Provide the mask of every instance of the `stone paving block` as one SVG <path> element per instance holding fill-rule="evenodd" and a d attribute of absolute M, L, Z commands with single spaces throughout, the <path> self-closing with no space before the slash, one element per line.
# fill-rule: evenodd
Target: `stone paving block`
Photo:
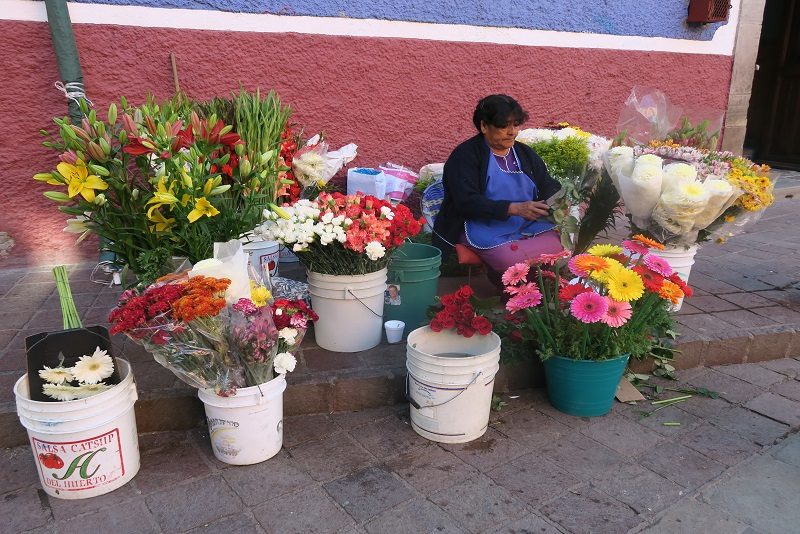
<path fill-rule="evenodd" d="M 698 387 L 703 387 L 712 391 L 718 392 L 722 398 L 731 402 L 738 403 L 745 402 L 763 393 L 762 389 L 746 382 L 722 373 L 710 369 L 708 372 L 694 377 L 688 381 L 692 385 Z"/>
<path fill-rule="evenodd" d="M 565 493 L 541 508 L 541 512 L 550 519 L 573 533 L 614 534 L 621 532 L 625 532 L 641 523 L 643 519 L 628 506 L 588 487 L 584 487 Z"/>
<path fill-rule="evenodd" d="M 758 294 L 777 303 L 795 310 L 800 308 L 800 292 L 796 289 L 786 289 L 782 290 L 774 289 L 775 290 L 760 291 Z M 6 295 L 9 296 L 13 293 L 13 290 Z"/>
<path fill-rule="evenodd" d="M 681 370 L 695 368 L 702 365 L 704 354 L 709 342 L 699 339 L 689 341 L 687 337 L 682 335 L 679 339 L 674 348 L 680 351 L 675 357 L 673 365 L 676 369 Z"/>
<path fill-rule="evenodd" d="M 376 457 L 383 458 L 405 452 L 412 448 L 422 445 L 428 441 L 413 430 L 406 415 L 396 414 L 368 425 L 351 430 L 350 434 L 366 449 Z"/>
<path fill-rule="evenodd" d="M 551 406 L 547 400 L 534 405 L 534 409 L 544 414 L 558 422 L 573 429 L 582 427 L 590 424 L 593 422 L 592 418 L 586 417 L 579 417 L 570 415 L 562 412 Z"/>
<path fill-rule="evenodd" d="M 665 442 L 652 454 L 643 456 L 640 460 L 641 465 L 674 482 L 688 489 L 694 489 L 717 477 L 725 470 L 725 466 L 681 444 Z"/>
<path fill-rule="evenodd" d="M 739 310 L 737 311 L 713 312 L 712 316 L 742 329 L 748 329 L 756 327 L 769 326 L 774 325 L 780 322 L 747 310 Z"/>
<path fill-rule="evenodd" d="M 46 300 L 55 290 L 55 283 L 51 281 L 49 282 L 25 283 L 18 283 L 9 290 L 4 297 L 4 299 L 15 298 L 22 298 L 27 299 L 29 303 L 34 302 L 40 304 Z"/>
<path fill-rule="evenodd" d="M 773 306 L 773 301 L 770 300 L 760 295 L 756 292 L 743 292 L 741 293 L 724 294 L 721 298 L 745 309 L 751 309 L 759 307 Z"/>
<path fill-rule="evenodd" d="M 800 312 L 781 306 L 773 306 L 771 307 L 759 308 L 753 309 L 753 312 L 771 320 L 784 324 L 800 324 Z"/>
<path fill-rule="evenodd" d="M 739 306 L 714 295 L 708 295 L 706 296 L 696 296 L 689 299 L 692 306 L 704 313 L 737 310 L 741 308 Z"/>
<path fill-rule="evenodd" d="M 85 534 L 87 531 L 134 534 L 157 533 L 161 532 L 143 501 L 139 500 L 128 502 L 121 506 L 114 506 L 95 512 L 65 521 L 58 522 L 55 527 L 60 534 Z"/>
<path fill-rule="evenodd" d="M 677 501 L 686 494 L 686 490 L 680 486 L 655 473 L 636 464 L 629 464 L 625 463 L 617 470 L 590 483 L 591 487 L 600 490 L 632 508 L 639 513 L 645 515 L 652 515 L 656 513 Z M 657 450 L 652 453 L 657 455 Z"/>
<path fill-rule="evenodd" d="M 682 305 L 681 309 L 676 312 L 676 315 L 690 315 L 694 314 L 703 313 L 701 310 L 693 306 L 685 299 Z"/>
<path fill-rule="evenodd" d="M 442 448 L 451 452 L 467 463 L 474 466 L 484 473 L 525 453 L 524 449 L 516 442 L 504 436 L 495 430 L 490 428 L 482 437 L 467 443 L 451 444 L 440 444 Z"/>
<path fill-rule="evenodd" d="M 487 532 L 508 521 L 522 517 L 527 511 L 523 503 L 518 500 L 506 489 L 497 485 L 487 477 L 480 476 L 434 494 L 428 498 L 454 518 L 470 532 L 479 533 Z"/>
<path fill-rule="evenodd" d="M 582 480 L 598 477 L 617 468 L 625 462 L 625 458 L 620 454 L 581 434 L 575 432 L 539 450 L 559 467 L 568 471 Z"/>
<path fill-rule="evenodd" d="M 138 388 L 149 391 L 170 388 L 175 384 L 177 377 L 171 372 L 150 358 L 148 361 L 133 362 L 134 374 Z"/>
<path fill-rule="evenodd" d="M 630 418 L 637 423 L 663 436 L 673 439 L 686 434 L 693 430 L 702 423 L 701 419 L 685 411 L 680 410 L 677 406 L 671 406 L 654 412 L 654 406 L 643 406 L 650 415 L 644 417 L 636 414 Z M 679 426 L 666 426 L 662 423 L 680 423 Z"/>
<path fill-rule="evenodd" d="M 324 488 L 333 499 L 351 516 L 359 523 L 361 523 L 382 512 L 414 497 L 415 494 L 383 467 L 369 467 L 324 484 Z"/>
<path fill-rule="evenodd" d="M 176 485 L 165 483 L 164 486 L 170 488 L 160 492 L 149 495 L 145 501 L 151 513 L 162 530 L 166 532 L 184 531 L 213 521 L 220 517 L 239 512 L 242 508 L 242 502 L 219 475 L 198 479 L 185 484 Z"/>
<path fill-rule="evenodd" d="M 382 344 L 375 348 L 370 350 L 361 352 L 360 357 L 366 366 L 373 367 L 404 368 L 406 360 L 406 347 L 405 343 L 400 343 L 396 344 Z"/>
<path fill-rule="evenodd" d="M 290 448 L 304 442 L 320 439 L 341 431 L 328 414 L 308 414 L 306 415 L 292 416 L 284 418 L 283 443 L 285 447 Z"/>
<path fill-rule="evenodd" d="M 277 498 L 287 493 L 294 492 L 313 483 L 312 478 L 296 466 L 294 460 L 280 454 L 268 461 L 246 466 L 238 466 L 223 471 L 222 476 L 247 506 L 253 506 L 265 501 Z"/>
<path fill-rule="evenodd" d="M 549 443 L 567 434 L 571 429 L 567 426 L 532 408 L 528 408 L 509 414 L 500 414 L 492 428 L 526 447 L 533 448 Z"/>
<path fill-rule="evenodd" d="M 512 462 L 499 467 L 487 473 L 497 484 L 511 491 L 516 498 L 535 507 L 561 493 L 566 489 L 578 485 L 580 481 L 552 462 L 535 453 L 530 453 Z"/>
<path fill-rule="evenodd" d="M 707 337 L 732 330 L 733 326 L 714 315 L 702 314 L 697 315 L 683 316 L 677 316 L 675 319 L 678 324 L 686 327 Z"/>
<path fill-rule="evenodd" d="M 189 443 L 182 443 L 173 447 L 142 455 L 140 472 L 135 479 L 137 487 L 143 494 L 147 494 L 158 491 L 175 484 L 198 477 L 203 477 L 210 474 L 211 470 L 204 461 L 200 453 Z"/>
<path fill-rule="evenodd" d="M 754 339 L 753 335 L 746 332 L 737 331 L 735 332 L 727 332 L 710 337 L 703 353 L 702 361 L 704 366 L 715 366 L 723 364 L 734 364 L 746 361 Z"/>
<path fill-rule="evenodd" d="M 734 466 L 752 455 L 762 448 L 758 445 L 734 433 L 710 424 L 706 424 L 682 437 L 680 443 L 714 460 L 727 466 Z"/>
<path fill-rule="evenodd" d="M 200 534 L 204 533 L 213 534 L 221 532 L 226 532 L 238 534 L 264 534 L 264 531 L 250 513 L 242 512 L 229 516 L 223 517 L 215 521 L 203 525 L 189 531 L 188 534 Z"/>
<path fill-rule="evenodd" d="M 385 511 L 367 522 L 364 526 L 365 530 L 372 534 L 417 534 L 427 532 L 432 532 L 448 534 L 457 534 L 464 531 L 455 524 L 454 520 L 431 502 L 421 498 L 417 498 L 402 505 Z"/>
<path fill-rule="evenodd" d="M 655 447 L 662 438 L 659 434 L 620 416 L 611 415 L 600 418 L 593 424 L 581 429 L 582 433 L 625 456 L 632 457 Z"/>
<path fill-rule="evenodd" d="M 722 413 L 717 417 L 709 420 L 712 424 L 733 432 L 763 446 L 772 444 L 777 439 L 783 436 L 790 430 L 789 426 L 778 422 L 741 407 L 736 406 Z"/>
<path fill-rule="evenodd" d="M 290 449 L 290 454 L 297 460 L 297 464 L 318 481 L 326 481 L 343 475 L 366 466 L 374 461 L 374 457 L 365 450 L 349 435 L 342 433 L 333 435 L 322 440 L 305 443 Z"/>
<path fill-rule="evenodd" d="M 722 365 L 713 368 L 715 370 L 763 388 L 768 388 L 773 385 L 786 379 L 784 375 L 772 371 L 764 367 L 750 364 L 736 364 L 732 365 Z"/>
<path fill-rule="evenodd" d="M 394 374 L 388 370 L 376 375 L 374 370 L 367 370 L 334 383 L 331 391 L 332 395 L 332 411 L 354 411 L 383 404 L 395 404 L 405 398 L 405 376 Z"/>
<path fill-rule="evenodd" d="M 311 383 L 306 383 L 296 382 L 297 378 L 290 376 L 287 380 L 288 386 L 284 393 L 284 416 L 298 415 L 330 411 L 332 392 L 331 384 L 326 382 L 322 383 L 315 382 Z"/>
<path fill-rule="evenodd" d="M 0 311 L 0 324 L 6 329 L 18 330 L 26 326 L 26 325 L 34 314 L 34 312 L 23 309 L 5 309 Z M 31 328 L 39 331 L 43 331 L 45 330 L 34 324 Z"/>
<path fill-rule="evenodd" d="M 363 368 L 364 364 L 359 357 L 357 353 L 348 353 L 334 352 L 319 348 L 309 348 L 303 350 L 303 355 L 306 365 L 309 370 L 324 371 L 338 371 L 344 369 L 350 369 Z"/>
<path fill-rule="evenodd" d="M 691 277 L 691 284 L 693 288 L 697 288 L 712 294 L 717 294 L 734 293 L 739 292 L 739 288 L 698 272 L 696 275 Z"/>
<path fill-rule="evenodd" d="M 0 515 L 3 519 L 2 528 L 5 532 L 14 533 L 21 532 L 43 526 L 52 518 L 51 512 L 43 505 L 44 491 L 30 486 L 3 494 L 0 498 Z"/>
<path fill-rule="evenodd" d="M 746 466 L 729 480 L 723 482 L 707 494 L 704 498 L 709 504 L 727 512 L 741 521 L 750 525 L 758 531 L 767 532 L 796 532 L 800 519 L 800 507 L 797 499 L 800 492 L 800 468 L 773 460 L 768 455 L 757 459 Z"/>
<path fill-rule="evenodd" d="M 729 515 L 705 503 L 699 502 L 693 499 L 688 499 L 669 509 L 651 526 L 641 531 L 650 534 L 700 533 L 719 534 L 744 534 L 748 526 Z"/>
<path fill-rule="evenodd" d="M 267 502 L 253 509 L 253 513 L 256 519 L 267 533 L 295 534 L 310 534 L 336 532 L 353 524 L 353 520 L 343 511 L 336 504 L 324 489 L 317 487 L 309 487 L 297 493 L 289 494 L 275 500 Z"/>
<path fill-rule="evenodd" d="M 546 534 L 559 534 L 561 531 L 543 518 L 533 513 L 532 513 L 508 525 L 502 529 L 497 531 L 496 534 L 531 534 L 535 533 Z"/>
<path fill-rule="evenodd" d="M 800 402 L 800 381 L 789 379 L 770 388 L 772 392 L 780 395 L 794 401 Z"/>
<path fill-rule="evenodd" d="M 721 398 L 709 398 L 698 395 L 677 404 L 674 406 L 680 410 L 685 411 L 701 419 L 714 419 L 718 417 L 724 412 L 731 409 L 734 406 Z"/>
<path fill-rule="evenodd" d="M 391 470 L 396 473 L 408 483 L 423 494 L 429 494 L 450 487 L 478 474 L 477 469 L 466 463 L 450 452 L 443 449 L 431 441 L 420 447 L 401 454 L 387 461 L 386 465 Z"/>
<path fill-rule="evenodd" d="M 744 406 L 756 412 L 796 428 L 800 427 L 800 403 L 768 392 L 761 395 L 747 402 Z"/>
<path fill-rule="evenodd" d="M 2 477 L 0 477 L 0 494 L 2 494 L 25 487 L 38 482 L 37 468 L 33 459 L 33 455 L 29 446 L 9 448 L 0 449 L 0 473 L 2 473 Z"/>
<path fill-rule="evenodd" d="M 408 404 L 402 403 L 401 404 L 389 406 L 383 406 L 356 411 L 334 412 L 329 415 L 337 425 L 345 430 L 349 430 L 399 413 L 408 413 Z"/>
<path fill-rule="evenodd" d="M 763 362 L 760 365 L 774 371 L 785 375 L 791 378 L 795 378 L 800 377 L 800 361 L 793 358 L 782 358 Z"/>
<path fill-rule="evenodd" d="M 141 500 L 141 492 L 139 492 L 134 484 L 129 482 L 123 486 L 111 492 L 87 499 L 71 500 L 59 499 L 55 497 L 47 496 L 46 498 L 54 519 L 57 521 L 64 521 L 79 515 L 108 509 L 125 508 L 129 502 Z M 149 517 L 149 512 L 145 515 Z"/>
<path fill-rule="evenodd" d="M 773 457 L 783 462 L 791 465 L 800 468 L 800 434 L 793 434 L 772 449 L 770 453 Z"/>

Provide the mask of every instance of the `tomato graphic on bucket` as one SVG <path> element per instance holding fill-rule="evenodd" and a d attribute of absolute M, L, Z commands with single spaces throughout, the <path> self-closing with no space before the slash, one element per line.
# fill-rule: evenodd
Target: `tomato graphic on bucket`
<path fill-rule="evenodd" d="M 39 460 L 45 468 L 52 469 L 59 469 L 64 466 L 64 462 L 57 454 L 53 453 L 42 453 L 37 456 Z"/>

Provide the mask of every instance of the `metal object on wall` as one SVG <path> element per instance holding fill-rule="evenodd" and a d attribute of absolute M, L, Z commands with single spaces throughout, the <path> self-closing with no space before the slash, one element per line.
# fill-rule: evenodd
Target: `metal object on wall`
<path fill-rule="evenodd" d="M 687 22 L 694 23 L 703 23 L 722 22 L 728 20 L 729 12 L 731 6 L 728 0 L 690 0 L 688 11 Z"/>

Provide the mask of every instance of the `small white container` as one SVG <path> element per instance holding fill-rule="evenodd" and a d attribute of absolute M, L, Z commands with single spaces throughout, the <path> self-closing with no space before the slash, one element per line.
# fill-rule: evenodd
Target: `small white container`
<path fill-rule="evenodd" d="M 405 326 L 405 324 L 403 321 L 395 320 L 391 320 L 384 323 L 385 330 L 388 343 L 392 344 L 400 342 L 402 338 Z"/>

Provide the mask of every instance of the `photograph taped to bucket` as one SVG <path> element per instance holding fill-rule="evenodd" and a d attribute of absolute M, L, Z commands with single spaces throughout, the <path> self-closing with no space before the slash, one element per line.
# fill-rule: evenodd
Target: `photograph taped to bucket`
<path fill-rule="evenodd" d="M 409 399 L 412 428 L 420 435 L 430 440 L 445 443 L 462 443 L 476 439 L 485 433 L 488 426 L 495 375 L 499 371 L 500 338 L 494 333 L 466 338 L 449 329 L 434 333 L 429 327 L 421 327 L 409 334 L 407 344 L 407 394 Z"/>
<path fill-rule="evenodd" d="M 283 429 L 283 393 L 286 387 L 285 375 L 279 375 L 265 384 L 239 389 L 232 397 L 220 397 L 212 390 L 199 390 L 198 395 L 204 403 L 212 449 L 216 458 L 225 463 L 236 465 L 249 465 L 262 462 L 276 455 L 282 447 Z"/>
<path fill-rule="evenodd" d="M 124 485 L 136 475 L 140 467 L 140 458 L 134 404 L 138 397 L 130 365 L 117 357 L 116 362 L 122 381 L 111 389 L 88 398 L 54 403 L 30 400 L 27 376 L 21 377 L 14 386 L 17 412 L 20 422 L 27 430 L 42 486 L 46 494 L 63 499 L 83 499 L 108 493 Z"/>

